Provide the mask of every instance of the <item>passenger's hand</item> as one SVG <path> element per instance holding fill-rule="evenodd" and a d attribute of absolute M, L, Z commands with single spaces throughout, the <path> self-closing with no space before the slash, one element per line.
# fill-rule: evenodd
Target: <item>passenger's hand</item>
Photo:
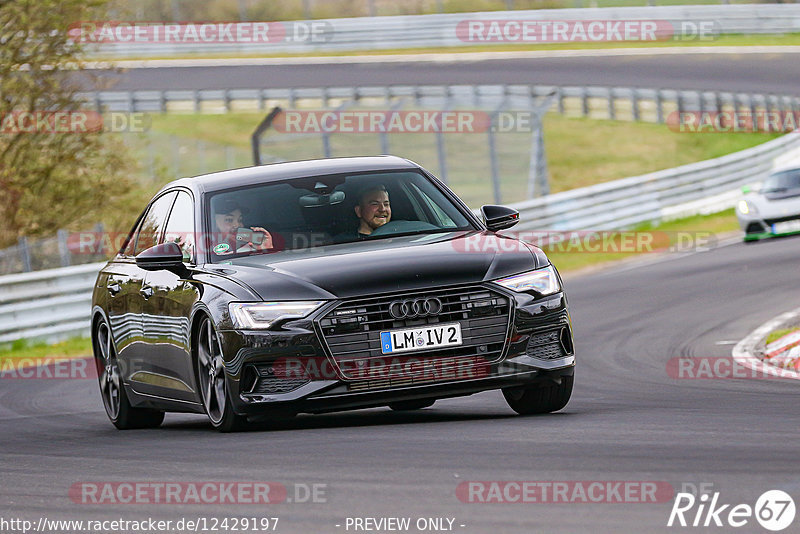
<path fill-rule="evenodd" d="M 271 234 L 263 228 L 259 227 L 251 227 L 250 229 L 255 232 L 263 233 L 265 236 L 261 244 L 255 246 L 252 242 L 247 244 L 254 250 L 269 250 L 273 248 L 273 243 Z"/>

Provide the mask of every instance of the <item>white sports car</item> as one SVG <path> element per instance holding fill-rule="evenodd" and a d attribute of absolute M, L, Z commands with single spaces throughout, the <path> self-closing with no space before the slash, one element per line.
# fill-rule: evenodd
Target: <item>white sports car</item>
<path fill-rule="evenodd" d="M 771 237 L 788 235 L 800 233 L 800 167 L 794 167 L 775 171 L 767 177 L 761 186 L 757 188 L 743 187 L 744 198 L 737 205 L 736 213 L 741 227 L 745 233 L 744 240 L 749 242 Z"/>

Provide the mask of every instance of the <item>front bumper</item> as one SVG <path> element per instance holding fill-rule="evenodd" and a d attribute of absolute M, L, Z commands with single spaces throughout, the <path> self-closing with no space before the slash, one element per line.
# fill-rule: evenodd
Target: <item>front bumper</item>
<path fill-rule="evenodd" d="M 387 358 L 386 374 L 344 378 L 332 361 L 327 348 L 320 340 L 312 318 L 288 323 L 279 331 L 249 331 L 227 330 L 220 332 L 231 400 L 236 413 L 253 416 L 292 413 L 316 413 L 381 406 L 400 401 L 423 399 L 437 399 L 469 395 L 487 390 L 529 385 L 541 382 L 559 382 L 563 376 L 573 374 L 575 362 L 571 324 L 565 293 L 537 299 L 530 295 L 507 292 L 512 302 L 509 330 L 502 359 L 489 363 L 451 361 L 445 358 L 427 360 L 421 356 L 404 372 L 395 375 Z"/>
<path fill-rule="evenodd" d="M 774 216 L 752 215 L 754 214 L 743 215 L 737 211 L 737 218 L 742 229 L 745 234 L 744 241 L 755 241 L 766 238 L 787 236 L 800 234 L 800 213 L 787 215 Z"/>

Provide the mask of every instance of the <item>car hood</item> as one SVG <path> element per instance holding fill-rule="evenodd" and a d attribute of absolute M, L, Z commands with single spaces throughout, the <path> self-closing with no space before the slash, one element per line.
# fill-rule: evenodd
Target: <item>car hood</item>
<path fill-rule="evenodd" d="M 398 291 L 410 291 L 433 287 L 482 282 L 507 276 L 544 266 L 548 263 L 546 256 L 538 249 L 515 239 L 486 232 L 455 232 L 443 234 L 432 234 L 389 238 L 245 257 L 232 260 L 230 264 L 219 267 L 254 290 L 262 300 L 317 299 L 345 298 Z"/>
<path fill-rule="evenodd" d="M 767 195 L 758 193 L 745 196 L 746 201 L 753 203 L 758 210 L 758 216 L 765 218 L 777 218 L 795 215 L 800 213 L 800 196 L 792 194 L 773 194 Z"/>

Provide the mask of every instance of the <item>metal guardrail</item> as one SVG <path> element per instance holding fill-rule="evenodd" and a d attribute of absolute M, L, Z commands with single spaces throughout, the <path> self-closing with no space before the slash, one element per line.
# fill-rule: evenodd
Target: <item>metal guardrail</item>
<path fill-rule="evenodd" d="M 752 148 L 717 158 L 665 170 L 550 195 L 511 205 L 521 212 L 519 230 L 620 229 L 644 222 L 720 211 L 733 206 L 739 197 L 738 187 L 760 180 L 772 169 L 777 159 L 787 154 L 800 152 L 800 133 L 792 133 Z"/>
<path fill-rule="evenodd" d="M 714 159 L 537 198 L 511 205 L 522 213 L 519 230 L 621 229 L 641 222 L 722 210 L 733 205 L 738 197 L 738 187 L 761 178 L 778 160 L 800 156 L 800 133 L 792 133 L 762 145 Z M 663 122 L 670 111 L 741 109 L 749 112 L 763 110 L 797 111 L 800 107 L 797 98 L 762 95 L 624 88 L 581 87 L 479 86 L 419 87 L 395 87 L 261 90 L 228 92 L 229 104 L 243 98 L 274 104 L 290 102 L 294 107 L 301 99 L 306 107 L 311 99 L 326 107 L 343 98 L 368 98 L 389 99 L 399 96 L 413 98 L 418 105 L 441 105 L 446 98 L 465 106 L 484 107 L 507 101 L 524 109 L 532 98 L 556 93 L 558 109 L 561 113 L 656 122 Z M 42 338 L 53 340 L 74 335 L 87 335 L 89 331 L 89 314 L 92 285 L 103 263 L 85 265 L 0 277 L 0 343 L 19 339 Z M 95 95 L 101 106 L 123 103 L 126 109 L 140 111 L 147 102 L 174 102 L 180 97 L 203 103 L 203 93 L 150 92 L 152 99 L 143 98 L 141 94 L 109 99 L 106 93 Z"/>
<path fill-rule="evenodd" d="M 648 20 L 669 22 L 677 29 L 686 23 L 695 25 L 705 21 L 712 22 L 716 33 L 746 33 L 777 34 L 796 32 L 800 27 L 800 4 L 739 4 L 733 5 L 691 5 L 523 10 L 492 12 L 320 19 L 312 21 L 322 30 L 313 38 L 308 38 L 311 21 L 295 21 L 283 23 L 287 29 L 287 37 L 280 41 L 268 43 L 155 43 L 131 42 L 105 43 L 93 46 L 90 51 L 100 55 L 114 57 L 130 57 L 165 56 L 189 54 L 238 54 L 324 52 L 332 51 L 448 47 L 482 44 L 491 47 L 492 43 L 461 40 L 457 32 L 459 23 L 478 20 L 551 21 L 601 21 Z M 306 28 L 295 37 L 293 29 Z"/>
<path fill-rule="evenodd" d="M 73 336 L 88 335 L 92 288 L 103 263 L 90 264 L 11 275 L 0 277 L 0 343 L 10 342 L 19 339 L 38 339 L 42 338 L 53 341 Z"/>
<path fill-rule="evenodd" d="M 208 112 L 261 111 L 278 106 L 285 109 L 333 108 L 345 101 L 381 101 L 386 105 L 397 99 L 410 99 L 415 106 L 441 108 L 446 104 L 474 109 L 494 108 L 505 101 L 507 109 L 529 110 L 533 99 L 555 94 L 558 113 L 589 117 L 664 123 L 670 111 L 719 111 L 732 108 L 752 112 L 759 109 L 767 111 L 800 111 L 800 100 L 797 96 L 713 91 L 635 88 L 592 86 L 510 85 L 396 85 L 392 86 L 267 89 L 101 91 L 80 93 L 80 97 L 100 111 L 145 112 Z"/>

